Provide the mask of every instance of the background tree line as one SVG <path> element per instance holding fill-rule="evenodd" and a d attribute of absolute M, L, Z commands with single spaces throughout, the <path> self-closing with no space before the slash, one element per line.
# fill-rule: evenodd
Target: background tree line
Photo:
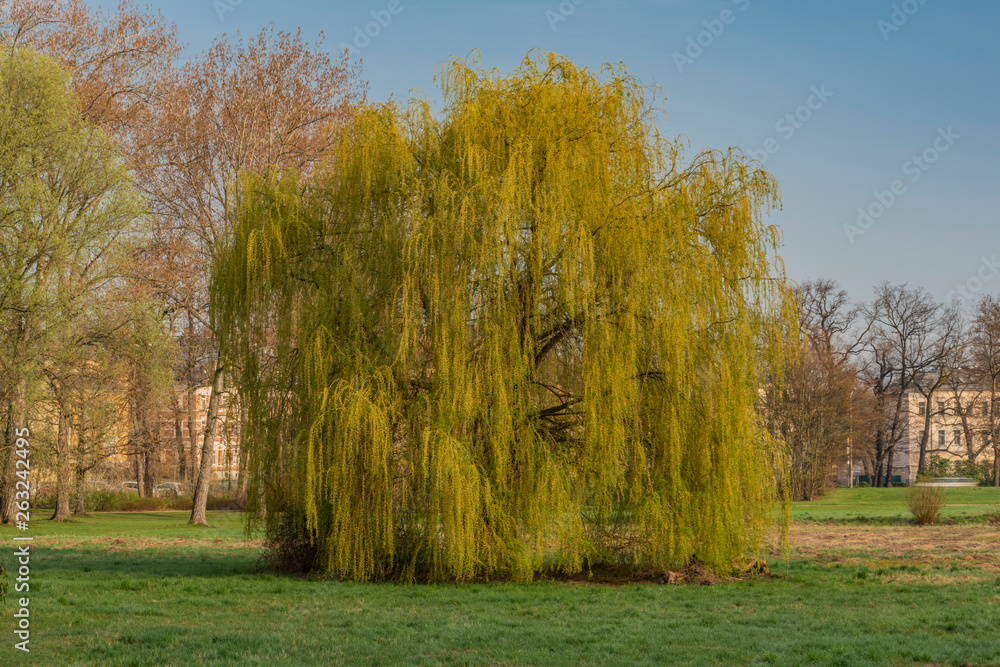
<path fill-rule="evenodd" d="M 141 495 L 150 495 L 157 480 L 159 453 L 171 447 L 181 479 L 196 483 L 192 522 L 203 523 L 225 384 L 209 313 L 207 278 L 217 241 L 229 226 L 228 210 L 239 193 L 240 173 L 274 167 L 307 173 L 328 148 L 332 130 L 365 95 L 357 64 L 334 59 L 297 35 L 267 29 L 250 39 L 220 37 L 208 50 L 184 59 L 175 31 L 156 13 L 124 1 L 112 12 L 97 11 L 79 0 L 3 0 L 0 4 L 0 282 L 0 402 L 6 427 L 0 458 L 0 520 L 8 524 L 14 517 L 13 429 L 28 424 L 34 433 L 36 474 L 48 470 L 56 476 L 56 519 L 68 518 L 73 489 L 81 513 L 85 477 L 114 452 L 126 451 Z M 210 388 L 206 416 L 197 415 L 196 391 Z M 238 399 L 230 409 L 241 415 Z"/>
<path fill-rule="evenodd" d="M 401 202 L 377 200 L 389 183 L 371 165 L 343 153 L 343 127 L 369 132 L 380 159 L 398 167 L 406 151 L 380 144 L 375 113 L 364 128 L 356 124 L 366 96 L 358 65 L 331 57 L 298 35 L 268 29 L 251 38 L 220 38 L 206 51 L 184 59 L 174 29 L 155 14 L 124 1 L 112 12 L 95 11 L 79 0 L 7 0 L 0 2 L 0 377 L 0 406 L 5 422 L 0 462 L 0 521 L 14 520 L 13 430 L 27 423 L 36 435 L 36 464 L 52 472 L 56 480 L 56 519 L 84 510 L 84 482 L 115 451 L 126 451 L 143 496 L 153 493 L 160 453 L 171 448 L 181 478 L 197 485 L 191 521 L 203 524 L 221 405 L 227 395 L 241 432 L 250 406 L 227 388 L 227 379 L 289 372 L 292 387 L 300 378 L 269 356 L 258 354 L 251 369 L 232 365 L 248 361 L 221 349 L 209 290 L 213 267 L 236 226 L 248 174 L 291 174 L 298 182 L 333 187 L 335 167 L 354 169 L 336 195 L 344 211 L 359 207 L 358 191 L 391 213 Z M 912 415 L 903 397 L 922 395 L 926 410 L 918 454 L 918 473 L 931 470 L 941 449 L 930 434 L 936 416 L 960 422 L 968 466 L 992 465 L 992 483 L 1000 486 L 1000 303 L 992 296 L 983 297 L 968 316 L 909 285 L 878 285 L 873 301 L 853 306 L 835 283 L 821 280 L 800 285 L 794 296 L 800 325 L 792 346 L 796 363 L 774 369 L 760 396 L 764 423 L 787 444 L 790 492 L 797 498 L 812 498 L 829 484 L 833 467 L 852 459 L 879 486 L 888 485 Z M 580 361 L 587 321 L 569 295 L 552 291 L 563 249 L 529 248 L 510 268 L 515 284 L 499 303 L 540 314 L 504 323 L 528 353 L 509 351 L 508 368 L 531 367 L 516 390 L 538 403 L 531 438 L 541 434 L 562 456 L 576 456 L 584 439 L 579 420 L 607 409 L 608 425 L 629 411 L 613 401 L 582 401 L 587 390 L 568 369 Z M 678 171 L 675 152 L 647 170 L 678 176 L 657 186 L 685 189 L 685 179 L 703 178 L 685 203 L 693 219 L 706 220 L 731 206 L 740 193 L 713 191 L 719 172 L 740 174 L 756 201 L 768 199 L 768 185 L 729 160 L 703 156 L 686 171 Z M 422 366 L 406 383 L 414 395 L 439 396 L 431 378 L 456 359 L 434 357 L 457 340 L 456 330 L 440 323 L 441 341 L 415 337 L 407 343 Z M 415 296 L 408 313 L 429 322 L 446 315 L 409 282 Z M 633 478 L 603 492 L 607 509 L 644 487 Z M 673 353 L 648 344 L 644 382 L 667 375 L 656 363 Z M 509 408 L 473 419 L 468 438 L 482 440 L 485 425 Z M 321 196 L 296 194 L 316 207 L 314 218 L 331 215 Z M 208 390 L 205 420 L 199 424 L 196 394 Z M 277 345 L 263 328 L 256 353 Z M 464 145 L 453 135 L 439 137 L 445 150 Z M 463 169 L 482 164 L 483 154 L 472 151 Z M 363 326 L 370 337 L 387 325 L 375 321 Z M 624 372 L 611 355 L 603 372 Z M 429 196 L 427 211 L 443 211 L 441 201 Z M 702 241 L 722 232 L 707 223 Z M 365 318 L 353 310 L 342 316 L 358 323 Z M 482 240 L 460 227 L 466 243 Z M 628 531 L 600 538 L 610 545 Z M 420 160 L 443 159 L 435 148 Z M 605 287 L 616 290 L 624 279 L 617 276 Z M 490 395 L 498 407 L 514 399 Z M 453 414 L 442 397 L 439 415 Z M 262 461 L 255 462 L 263 477 L 271 472 Z M 461 305 L 474 313 L 484 301 Z M 536 233 L 529 224 L 514 235 Z M 717 334 L 706 325 L 705 341 Z M 373 356 L 386 352 L 378 341 Z"/>
<path fill-rule="evenodd" d="M 921 288 L 885 283 L 876 286 L 873 301 L 854 305 L 835 282 L 822 279 L 801 284 L 794 293 L 800 319 L 797 359 L 778 377 L 773 377 L 762 397 L 762 413 L 770 426 L 787 444 L 793 497 L 809 500 L 832 484 L 835 470 L 857 462 L 875 486 L 891 485 L 893 467 L 905 438 L 916 441 L 917 475 L 926 474 L 934 463 L 936 473 L 959 472 L 986 477 L 997 487 L 1000 481 L 1000 299 L 985 294 L 967 315 L 953 305 L 939 302 Z M 961 449 L 956 453 L 951 433 L 944 446 L 931 435 L 941 417 L 960 424 Z M 950 470 L 942 470 L 943 452 L 960 456 Z"/>

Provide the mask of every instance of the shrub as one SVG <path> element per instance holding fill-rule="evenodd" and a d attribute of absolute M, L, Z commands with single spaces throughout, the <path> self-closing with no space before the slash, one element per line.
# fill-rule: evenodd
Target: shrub
<path fill-rule="evenodd" d="M 937 487 L 915 485 L 909 487 L 906 492 L 906 503 L 909 510 L 913 515 L 917 523 L 921 525 L 932 524 L 936 521 L 944 500 L 944 494 L 941 488 Z"/>
<path fill-rule="evenodd" d="M 263 553 L 259 558 L 257 566 L 258 571 L 274 571 L 295 574 L 305 574 L 311 571 L 315 564 L 317 553 L 316 545 L 309 540 L 301 537 L 302 531 L 296 527 L 291 514 L 285 513 L 281 520 L 267 530 L 266 537 L 266 545 Z"/>
<path fill-rule="evenodd" d="M 190 511 L 193 506 L 193 499 L 189 496 L 172 498 L 168 499 L 168 508 L 172 510 L 177 510 Z"/>
<path fill-rule="evenodd" d="M 956 476 L 972 478 L 978 481 L 980 486 L 990 486 L 992 482 L 992 463 L 972 463 L 969 461 L 955 461 L 954 466 Z"/>
<path fill-rule="evenodd" d="M 121 505 L 120 511 L 130 512 L 137 511 L 151 511 L 168 509 L 169 499 L 164 498 L 150 497 L 143 498 L 132 494 L 126 496 Z"/>
<path fill-rule="evenodd" d="M 120 510 L 125 496 L 117 492 L 106 489 L 101 489 L 90 494 L 85 500 L 86 510 L 91 511 L 104 512 Z"/>
<path fill-rule="evenodd" d="M 925 465 L 925 475 L 928 477 L 948 477 L 953 474 L 951 462 L 938 455 L 931 455 Z"/>
<path fill-rule="evenodd" d="M 213 495 L 213 494 L 208 495 L 207 510 L 234 510 L 245 511 L 246 507 L 246 502 L 245 498 L 240 498 L 236 492 L 226 492 Z M 188 508 L 190 510 L 190 502 Z"/>
<path fill-rule="evenodd" d="M 245 499 L 240 499 L 234 491 L 234 493 L 209 494 L 206 506 L 207 510 L 237 510 L 241 511 L 245 510 Z M 189 496 L 169 499 L 168 508 L 174 510 L 179 510 L 190 511 L 193 506 L 193 498 Z"/>
<path fill-rule="evenodd" d="M 55 509 L 56 497 L 54 494 L 44 493 L 38 493 L 35 497 L 31 504 L 32 509 Z"/>
<path fill-rule="evenodd" d="M 194 501 L 190 496 L 170 497 L 151 497 L 141 498 L 133 491 L 118 491 L 107 489 L 100 489 L 87 494 L 85 504 L 87 512 L 121 512 L 171 510 L 191 511 Z M 245 510 L 245 498 L 241 498 L 235 491 L 208 495 L 207 510 Z M 55 509 L 56 494 L 45 494 L 39 493 L 31 504 L 34 509 Z M 75 508 L 76 495 L 71 493 L 70 507 Z"/>

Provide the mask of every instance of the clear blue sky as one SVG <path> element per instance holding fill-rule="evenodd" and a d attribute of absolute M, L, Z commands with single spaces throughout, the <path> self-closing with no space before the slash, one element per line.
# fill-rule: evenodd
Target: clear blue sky
<path fill-rule="evenodd" d="M 361 58 L 371 100 L 405 99 L 414 88 L 437 100 L 432 74 L 441 61 L 480 49 L 484 65 L 510 71 L 532 47 L 553 51 L 594 69 L 604 62 L 624 62 L 635 77 L 665 89 L 667 117 L 660 128 L 666 135 L 687 135 L 693 149 L 738 147 L 747 152 L 771 148 L 764 165 L 781 183 L 784 207 L 769 218 L 784 230 L 783 256 L 790 277 L 798 281 L 821 276 L 839 281 L 856 301 L 870 298 L 872 286 L 883 280 L 921 285 L 943 300 L 961 285 L 970 293 L 1000 293 L 1000 209 L 1000 3 L 992 0 L 840 0 L 825 2 L 785 0 L 555 0 L 538 2 L 430 0 L 287 0 L 175 0 L 157 3 L 193 53 L 224 32 L 252 34 L 271 23 L 289 31 L 301 26 L 310 40 L 325 32 L 327 48 L 338 51 L 379 15 L 385 24 L 362 50 L 352 45 L 352 54 Z M 858 226 L 859 207 L 870 212 L 867 230 Z"/>

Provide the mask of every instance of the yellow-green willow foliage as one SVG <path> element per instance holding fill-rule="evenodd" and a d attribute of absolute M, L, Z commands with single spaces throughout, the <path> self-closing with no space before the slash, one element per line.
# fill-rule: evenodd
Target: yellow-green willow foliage
<path fill-rule="evenodd" d="M 761 223 L 761 212 L 778 200 L 775 181 L 734 154 L 704 153 L 683 166 L 680 144 L 661 139 L 653 124 L 649 95 L 623 68 L 606 67 L 598 76 L 554 55 L 530 55 L 511 75 L 482 71 L 476 61 L 453 60 L 442 69 L 444 112 L 436 117 L 423 100 L 401 109 L 391 103 L 357 111 L 325 170 L 302 183 L 290 174 L 247 179 L 238 223 L 216 266 L 213 285 L 214 315 L 250 419 L 246 436 L 252 517 L 272 522 L 288 519 L 318 547 L 316 570 L 354 579 L 526 579 L 543 570 L 573 571 L 603 563 L 629 568 L 661 568 L 698 560 L 722 570 L 760 547 L 775 510 L 777 452 L 754 416 L 762 366 L 774 360 L 793 315 L 787 310 L 776 230 Z"/>

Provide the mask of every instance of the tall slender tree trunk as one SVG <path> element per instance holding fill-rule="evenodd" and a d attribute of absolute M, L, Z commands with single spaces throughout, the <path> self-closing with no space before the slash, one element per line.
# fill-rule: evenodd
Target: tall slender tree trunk
<path fill-rule="evenodd" d="M 882 487 L 883 474 L 885 459 L 885 449 L 883 443 L 883 434 L 880 428 L 876 435 L 875 450 L 874 472 L 872 482 L 873 487 Z"/>
<path fill-rule="evenodd" d="M 993 480 L 993 487 L 1000 487 L 1000 447 L 994 444 Z"/>
<path fill-rule="evenodd" d="M 237 424 L 238 433 L 235 439 L 237 443 L 238 479 L 237 480 L 237 501 L 242 505 L 246 500 L 246 477 L 245 473 L 246 463 L 245 435 L 246 431 L 245 427 L 246 413 L 244 402 L 240 399 L 239 404 L 239 420 Z"/>
<path fill-rule="evenodd" d="M 890 488 L 892 484 L 892 479 L 893 463 L 895 448 L 894 446 L 888 448 L 888 453 L 886 467 L 884 488 Z"/>
<path fill-rule="evenodd" d="M 64 409 L 60 404 L 59 413 L 56 454 L 57 458 L 57 473 L 56 508 L 51 520 L 61 521 L 70 520 L 70 500 L 69 495 L 71 474 L 69 456 L 69 432 L 70 420 Z"/>
<path fill-rule="evenodd" d="M 140 420 L 144 445 L 142 451 L 142 477 L 137 480 L 143 491 L 144 497 L 153 497 L 155 465 L 154 460 L 154 454 L 159 451 L 159 440 L 157 431 L 150 427 L 150 417 L 148 408 L 143 408 Z"/>
<path fill-rule="evenodd" d="M 85 416 L 83 410 L 85 409 L 81 404 L 78 419 L 76 454 L 75 481 L 76 501 L 73 514 L 80 517 L 86 513 L 86 500 L 85 485 L 86 469 L 85 464 L 86 442 L 83 436 L 84 432 L 84 422 Z"/>
<path fill-rule="evenodd" d="M 245 470 L 246 462 L 246 454 L 242 441 L 240 441 L 237 451 L 238 470 L 236 500 L 242 504 L 246 499 L 247 495 Z"/>
<path fill-rule="evenodd" d="M 85 513 L 86 502 L 85 493 L 85 481 L 86 471 L 78 465 L 76 469 L 75 489 L 76 491 L 76 501 L 73 513 L 76 516 L 83 516 Z"/>
<path fill-rule="evenodd" d="M 13 383 L 12 390 L 7 406 L 6 445 L 7 455 L 3 466 L 2 489 L 0 496 L 0 521 L 4 524 L 15 524 L 17 511 L 16 498 L 16 468 L 14 452 L 18 429 L 27 427 L 26 383 L 23 377 Z"/>
<path fill-rule="evenodd" d="M 874 470 L 873 463 L 870 457 L 866 457 L 862 459 L 861 464 L 864 475 L 867 480 L 874 480 Z M 853 478 L 851 484 L 854 485 Z M 853 475 L 853 470 L 851 474 Z"/>
<path fill-rule="evenodd" d="M 184 435 L 182 425 L 181 411 L 177 401 L 175 399 L 173 413 L 175 438 L 178 462 L 178 481 L 186 481 L 187 477 L 187 461 L 186 450 L 184 442 Z"/>
<path fill-rule="evenodd" d="M 197 455 L 197 449 L 198 435 L 196 429 L 196 407 L 197 395 L 193 385 L 189 387 L 187 395 L 187 415 L 191 465 L 189 468 L 189 482 L 195 482 L 198 469 L 200 468 Z"/>
<path fill-rule="evenodd" d="M 221 362 L 217 361 L 214 369 L 212 388 L 206 418 L 205 431 L 201 454 L 201 458 L 191 517 L 189 523 L 197 525 L 208 525 L 206 515 L 207 499 L 212 476 L 212 465 L 214 450 L 215 431 L 217 426 L 219 402 L 223 387 L 223 372 L 224 368 Z"/>
<path fill-rule="evenodd" d="M 0 520 L 5 524 L 13 523 L 16 511 L 15 498 L 14 469 L 15 465 L 14 444 L 16 440 L 16 431 L 20 426 L 19 421 L 16 416 L 15 400 L 8 400 L 7 406 L 6 425 L 3 445 L 5 454 L 2 471 L 2 495 L 0 495 Z"/>
<path fill-rule="evenodd" d="M 152 497 L 154 494 L 154 468 L 151 451 L 147 448 L 143 453 L 143 476 L 141 482 L 146 497 Z"/>
<path fill-rule="evenodd" d="M 134 445 L 133 460 L 133 472 L 134 480 L 137 485 L 136 491 L 140 497 L 144 497 L 144 489 L 141 482 L 142 478 L 142 456 L 138 444 Z M 138 442 L 137 440 L 133 439 L 134 444 Z"/>
<path fill-rule="evenodd" d="M 923 435 L 920 440 L 919 447 L 919 455 L 917 472 L 918 476 L 924 474 L 926 470 L 926 460 L 927 444 L 930 438 L 931 418 L 931 400 L 929 396 L 926 399 L 926 406 L 924 418 L 924 424 Z"/>

